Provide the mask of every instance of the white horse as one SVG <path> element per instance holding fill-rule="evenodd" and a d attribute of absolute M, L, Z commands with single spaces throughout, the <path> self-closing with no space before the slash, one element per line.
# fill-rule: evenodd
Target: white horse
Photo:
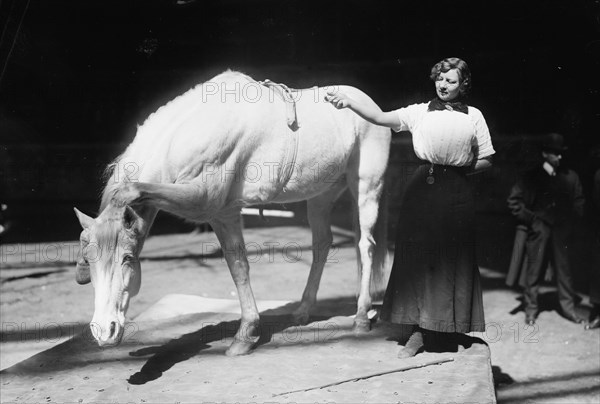
<path fill-rule="evenodd" d="M 83 253 L 77 265 L 77 281 L 82 284 L 91 281 L 95 289 L 95 310 L 91 325 L 94 336 L 100 345 L 116 345 L 122 340 L 126 311 L 131 297 L 137 294 L 141 283 L 140 252 L 158 210 L 163 210 L 193 222 L 209 222 L 218 238 L 237 290 L 241 306 L 241 322 L 227 355 L 247 354 L 259 338 L 259 315 L 251 288 L 241 221 L 241 207 L 258 204 L 308 201 L 308 218 L 312 232 L 313 262 L 301 302 L 294 314 L 295 321 L 306 323 L 316 295 L 323 269 L 332 241 L 330 226 L 330 211 L 335 200 L 345 188 L 349 187 L 358 211 L 357 246 L 361 273 L 355 331 L 369 331 L 370 325 L 367 314 L 372 303 L 369 288 L 372 274 L 382 271 L 387 251 L 385 238 L 374 242 L 379 230 L 385 236 L 385 223 L 377 220 L 391 137 L 390 130 L 369 123 L 348 110 L 338 110 L 322 99 L 329 87 L 290 91 L 286 87 L 258 82 L 238 72 L 227 71 L 175 98 L 152 114 L 138 130 L 134 140 L 109 168 L 109 178 L 103 193 L 99 217 L 92 218 L 74 209 L 83 228 L 80 239 Z M 342 86 L 343 91 L 358 99 L 369 99 L 364 93 L 352 87 Z"/>

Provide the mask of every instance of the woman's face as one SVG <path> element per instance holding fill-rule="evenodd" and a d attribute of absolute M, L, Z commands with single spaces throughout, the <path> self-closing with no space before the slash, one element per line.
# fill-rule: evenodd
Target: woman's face
<path fill-rule="evenodd" d="M 452 69 L 446 72 L 440 72 L 435 83 L 436 88 L 436 92 L 439 98 L 443 101 L 450 101 L 454 99 L 459 96 L 462 84 L 460 82 L 459 75 L 457 69 Z"/>

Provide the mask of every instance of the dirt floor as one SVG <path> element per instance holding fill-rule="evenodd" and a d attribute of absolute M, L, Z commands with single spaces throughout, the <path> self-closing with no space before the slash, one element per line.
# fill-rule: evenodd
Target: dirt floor
<path fill-rule="evenodd" d="M 498 403 L 600 403 L 600 330 L 584 331 L 582 326 L 565 321 L 553 309 L 556 298 L 553 287 L 548 286 L 542 294 L 545 310 L 541 313 L 535 327 L 525 328 L 518 293 L 504 287 L 504 274 L 481 267 L 487 328 L 485 333 L 472 335 L 485 341 L 489 346 Z M 76 285 L 74 278 L 74 264 L 78 249 L 77 242 L 2 245 L 1 267 L 0 312 L 2 319 L 0 351 L 0 367 L 4 369 L 32 355 L 54 347 L 85 330 L 93 312 L 93 287 Z M 142 290 L 130 306 L 128 317 L 135 318 L 167 294 L 183 294 L 214 298 L 236 299 L 235 289 L 214 237 L 210 232 L 150 237 L 142 256 L 143 277 Z M 252 285 L 257 300 L 297 301 L 302 293 L 310 267 L 310 232 L 303 226 L 247 229 L 246 238 L 250 253 Z M 356 292 L 353 240 L 347 231 L 338 228 L 335 237 L 335 245 L 323 277 L 319 294 L 320 300 L 338 301 L 348 305 Z M 589 307 L 587 297 L 583 296 L 579 311 L 585 316 Z M 12 388 L 3 381 L 3 393 Z M 115 402 L 114 397 L 105 396 L 105 400 Z M 386 384 L 378 384 L 377 389 L 385 389 Z M 54 396 L 53 402 L 66 401 Z"/>

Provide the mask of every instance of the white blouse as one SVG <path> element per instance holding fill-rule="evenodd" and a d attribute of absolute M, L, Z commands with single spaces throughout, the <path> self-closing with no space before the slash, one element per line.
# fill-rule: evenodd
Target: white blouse
<path fill-rule="evenodd" d="M 397 131 L 411 131 L 414 150 L 419 158 L 435 164 L 458 166 L 465 166 L 470 165 L 472 161 L 490 156 L 495 153 L 488 128 L 482 113 L 476 107 L 468 106 L 468 114 L 456 111 L 445 110 L 439 111 L 427 111 L 428 103 L 421 103 L 407 106 L 396 111 L 400 121 L 400 125 L 392 130 Z"/>

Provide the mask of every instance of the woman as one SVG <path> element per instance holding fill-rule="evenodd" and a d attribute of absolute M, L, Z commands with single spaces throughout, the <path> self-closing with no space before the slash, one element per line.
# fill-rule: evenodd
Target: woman
<path fill-rule="evenodd" d="M 479 272 L 475 260 L 474 193 L 466 175 L 489 168 L 494 151 L 486 122 L 480 110 L 466 104 L 466 97 L 471 85 L 471 76 L 467 64 L 459 58 L 447 58 L 433 66 L 430 77 L 435 83 L 436 97 L 428 103 L 414 104 L 394 111 L 384 112 L 374 103 L 359 103 L 342 93 L 329 93 L 325 99 L 338 108 L 349 108 L 368 121 L 391 128 L 396 132 L 408 130 L 412 133 L 414 151 L 423 162 L 408 183 L 399 214 L 394 262 L 381 313 L 381 319 L 412 327 L 412 334 L 398 356 L 404 358 L 413 356 L 422 350 L 433 351 L 456 350 L 457 333 L 484 331 L 484 317 Z"/>

